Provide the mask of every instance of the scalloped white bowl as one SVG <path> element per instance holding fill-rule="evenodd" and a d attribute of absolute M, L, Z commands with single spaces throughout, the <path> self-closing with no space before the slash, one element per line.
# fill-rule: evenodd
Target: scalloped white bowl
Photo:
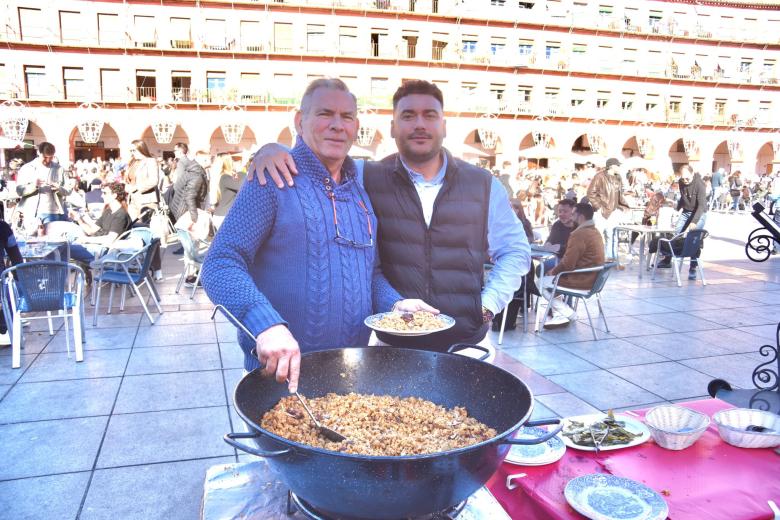
<path fill-rule="evenodd" d="M 668 450 L 681 450 L 689 447 L 697 441 L 710 424 L 710 418 L 704 414 L 684 407 L 672 405 L 661 405 L 653 408 L 646 413 L 645 420 L 653 438 L 658 445 Z"/>
<path fill-rule="evenodd" d="M 736 447 L 749 448 L 768 448 L 780 446 L 780 416 L 766 411 L 739 408 L 719 411 L 712 416 L 717 426 L 720 436 L 726 442 Z M 759 432 L 747 431 L 746 428 L 751 425 L 764 427 L 773 430 L 768 432 Z"/>

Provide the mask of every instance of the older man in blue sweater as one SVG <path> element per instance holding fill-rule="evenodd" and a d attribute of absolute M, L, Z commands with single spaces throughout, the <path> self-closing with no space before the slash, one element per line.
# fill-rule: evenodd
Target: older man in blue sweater
<path fill-rule="evenodd" d="M 245 183 L 214 240 L 202 269 L 203 286 L 213 303 L 223 305 L 254 334 L 255 342 L 239 333 L 239 343 L 245 354 L 244 368 L 251 371 L 261 365 L 281 383 L 288 379 L 290 392 L 296 391 L 300 368 L 300 352 L 367 344 L 370 332 L 362 321 L 374 311 L 372 300 L 394 302 L 400 299 L 376 265 L 374 238 L 376 220 L 370 201 L 361 184 L 357 182 L 354 162 L 347 155 L 359 127 L 355 97 L 341 80 L 319 79 L 311 83 L 305 91 L 295 122 L 299 137 L 291 153 L 300 176 L 294 189 L 282 191 L 255 183 Z M 418 300 L 406 300 L 395 307 L 411 311 L 421 309 L 434 310 Z"/>

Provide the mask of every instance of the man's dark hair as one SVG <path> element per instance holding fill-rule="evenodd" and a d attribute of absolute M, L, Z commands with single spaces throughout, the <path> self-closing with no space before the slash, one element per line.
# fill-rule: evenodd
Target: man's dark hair
<path fill-rule="evenodd" d="M 51 143 L 45 141 L 40 143 L 37 147 L 39 154 L 49 156 L 54 155 L 56 150 L 54 145 Z"/>
<path fill-rule="evenodd" d="M 410 80 L 403 83 L 396 91 L 393 96 L 393 109 L 395 110 L 399 101 L 403 98 L 410 95 L 415 94 L 429 95 L 435 98 L 440 104 L 443 110 L 444 105 L 443 100 L 443 95 L 439 87 L 432 83 L 422 80 Z"/>
<path fill-rule="evenodd" d="M 187 154 L 189 151 L 188 146 L 186 143 L 180 142 L 178 144 L 177 142 L 174 148 L 180 148 L 184 154 Z"/>
<path fill-rule="evenodd" d="M 587 221 L 593 219 L 594 214 L 594 210 L 592 206 L 588 203 L 576 203 L 575 209 L 578 215 L 582 215 Z"/>
<path fill-rule="evenodd" d="M 111 190 L 116 196 L 118 202 L 123 203 L 127 200 L 127 195 L 124 184 L 120 182 L 113 182 L 108 184 L 103 187 Z"/>
<path fill-rule="evenodd" d="M 559 205 L 571 206 L 570 207 L 574 208 L 578 205 L 577 204 L 574 200 L 566 198 L 563 199 L 558 202 Z"/>

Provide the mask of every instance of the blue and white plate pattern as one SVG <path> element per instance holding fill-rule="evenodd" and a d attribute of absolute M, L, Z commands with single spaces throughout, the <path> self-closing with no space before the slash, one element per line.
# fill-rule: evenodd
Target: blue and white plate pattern
<path fill-rule="evenodd" d="M 643 484 L 630 479 L 607 474 L 589 474 L 570 480 L 565 487 L 564 494 L 567 501 L 575 510 L 592 520 L 663 520 L 667 518 L 669 510 L 666 502 L 661 495 Z"/>
<path fill-rule="evenodd" d="M 441 328 L 421 331 L 420 330 L 402 331 L 391 329 L 387 329 L 376 326 L 376 322 L 382 319 L 384 316 L 389 315 L 398 314 L 391 312 L 386 313 L 380 313 L 369 316 L 364 320 L 364 324 L 368 327 L 376 331 L 398 336 L 420 336 L 442 331 L 451 328 L 455 323 L 454 318 L 444 314 L 436 315 L 445 323 Z"/>
<path fill-rule="evenodd" d="M 562 458 L 567 448 L 559 434 L 543 443 L 531 445 L 513 445 L 507 455 L 505 461 L 513 464 L 531 466 L 550 464 Z M 548 433 L 545 429 L 537 427 L 521 427 L 515 435 L 515 438 L 523 439 L 528 438 L 538 438 Z"/>

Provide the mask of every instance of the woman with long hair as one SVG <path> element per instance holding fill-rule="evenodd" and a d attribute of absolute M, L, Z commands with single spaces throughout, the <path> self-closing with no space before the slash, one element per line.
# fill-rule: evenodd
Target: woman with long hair
<path fill-rule="evenodd" d="M 141 140 L 133 140 L 129 149 L 130 157 L 126 173 L 126 186 L 129 197 L 129 214 L 134 220 L 140 218 L 145 210 L 151 217 L 151 211 L 157 209 L 159 198 L 158 186 L 160 179 L 158 163 L 149 151 L 146 143 Z"/>

